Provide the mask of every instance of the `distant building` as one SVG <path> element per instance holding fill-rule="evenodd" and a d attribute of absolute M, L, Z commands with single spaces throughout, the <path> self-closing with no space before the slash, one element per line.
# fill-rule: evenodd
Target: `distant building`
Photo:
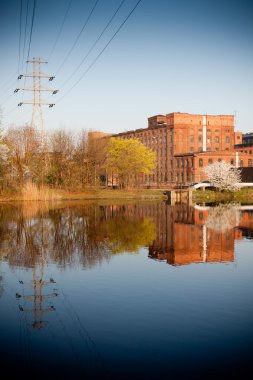
<path fill-rule="evenodd" d="M 242 144 L 246 145 L 248 144 L 253 146 L 253 133 L 251 132 L 252 133 L 247 133 L 242 135 Z"/>
<path fill-rule="evenodd" d="M 137 138 L 146 146 L 156 152 L 158 163 L 153 175 L 142 175 L 142 185 L 147 186 L 157 186 L 157 187 L 180 183 L 188 184 L 194 180 L 194 172 L 191 172 L 190 167 L 188 171 L 183 170 L 179 171 L 180 166 L 177 166 L 180 158 L 188 155 L 192 157 L 195 166 L 197 155 L 202 154 L 203 160 L 207 162 L 209 155 L 218 156 L 218 152 L 228 152 L 223 154 L 219 154 L 220 157 L 226 157 L 227 161 L 235 160 L 234 145 L 242 142 L 242 134 L 239 132 L 234 132 L 234 115 L 204 115 L 175 112 L 164 115 L 156 115 L 148 119 L 148 127 L 143 129 L 138 129 L 120 133 L 112 136 L 128 139 L 131 138 Z M 206 155 L 207 159 L 203 159 Z"/>
<path fill-rule="evenodd" d="M 232 151 L 199 152 L 185 154 L 181 154 L 175 155 L 175 171 L 174 169 L 176 184 L 188 184 L 192 182 L 198 182 L 208 179 L 203 172 L 203 168 L 210 164 L 212 164 L 220 161 L 224 161 L 238 168 L 247 167 L 253 165 L 253 155 L 242 152 Z"/>

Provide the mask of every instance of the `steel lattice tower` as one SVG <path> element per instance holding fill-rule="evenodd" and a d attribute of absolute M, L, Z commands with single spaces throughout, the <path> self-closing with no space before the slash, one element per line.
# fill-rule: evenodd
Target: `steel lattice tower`
<path fill-rule="evenodd" d="M 35 128 L 35 121 L 38 117 L 39 122 L 38 124 L 38 128 L 41 134 L 42 140 L 43 142 L 45 137 L 44 125 L 43 106 L 48 105 L 49 107 L 53 107 L 55 103 L 49 103 L 42 99 L 42 95 L 41 95 L 43 91 L 47 92 L 51 92 L 53 94 L 57 94 L 58 90 L 51 89 L 46 87 L 42 85 L 42 79 L 46 79 L 46 78 L 50 81 L 54 80 L 54 76 L 51 76 L 42 72 L 41 67 L 42 64 L 47 64 L 48 62 L 41 58 L 32 58 L 31 60 L 27 59 L 27 63 L 32 63 L 33 67 L 32 73 L 20 74 L 17 79 L 22 79 L 22 77 L 29 78 L 33 79 L 33 87 L 16 88 L 14 92 L 18 92 L 19 90 L 26 91 L 31 91 L 33 94 L 33 100 L 23 101 L 18 104 L 18 106 L 22 106 L 24 104 L 28 104 L 33 105 L 32 115 L 31 122 L 31 126 Z"/>

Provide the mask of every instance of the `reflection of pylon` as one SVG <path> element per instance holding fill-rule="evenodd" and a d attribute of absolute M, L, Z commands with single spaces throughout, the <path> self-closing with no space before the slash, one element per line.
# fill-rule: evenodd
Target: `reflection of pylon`
<path fill-rule="evenodd" d="M 19 90 L 26 91 L 33 91 L 33 100 L 27 101 L 23 101 L 18 104 L 20 106 L 24 104 L 29 104 L 33 105 L 31 124 L 32 127 L 35 127 L 35 120 L 38 116 L 39 122 L 39 130 L 41 134 L 42 141 L 42 145 L 46 145 L 45 144 L 44 119 L 42 105 L 48 105 L 49 107 L 53 107 L 55 103 L 48 103 L 44 100 L 42 100 L 41 93 L 43 91 L 47 91 L 53 94 L 57 94 L 58 90 L 49 89 L 43 86 L 42 85 L 42 78 L 48 78 L 51 82 L 55 77 L 45 74 L 41 70 L 41 64 L 47 64 L 47 62 L 41 58 L 31 58 L 33 59 L 26 61 L 33 64 L 33 73 L 21 74 L 18 77 L 19 80 L 23 77 L 33 78 L 33 87 L 16 88 L 14 92 L 18 92 Z"/>
<path fill-rule="evenodd" d="M 43 320 L 43 314 L 49 312 L 55 311 L 55 307 L 53 305 L 44 307 L 42 302 L 52 298 L 57 297 L 58 294 L 56 292 L 52 292 L 48 294 L 43 294 L 43 286 L 53 284 L 56 282 L 51 278 L 50 281 L 43 281 L 44 269 L 44 262 L 42 259 L 42 262 L 39 269 L 40 269 L 39 275 L 36 275 L 36 268 L 34 264 L 33 271 L 33 280 L 28 284 L 32 285 L 33 289 L 33 294 L 26 295 L 22 295 L 16 292 L 16 298 L 23 300 L 26 302 L 33 302 L 33 308 L 26 308 L 20 305 L 19 308 L 20 311 L 28 313 L 34 313 L 34 319 L 32 325 L 34 329 L 40 330 L 47 326 L 47 322 Z M 22 281 L 18 281 L 23 285 L 26 284 Z"/>

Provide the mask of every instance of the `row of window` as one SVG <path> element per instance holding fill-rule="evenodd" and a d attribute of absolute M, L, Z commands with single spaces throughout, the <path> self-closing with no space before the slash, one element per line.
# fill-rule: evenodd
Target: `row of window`
<path fill-rule="evenodd" d="M 199 158 L 199 167 L 203 167 L 203 159 L 201 158 Z M 244 161 L 242 158 L 239 162 L 239 166 L 242 167 L 244 166 Z M 252 159 L 248 159 L 248 167 L 252 167 Z M 208 160 L 208 164 L 212 164 L 213 163 L 213 159 L 209 158 Z M 234 165 L 234 159 L 231 159 L 230 162 L 231 165 Z M 220 158 L 219 157 L 218 162 L 220 162 L 223 160 Z"/>
<path fill-rule="evenodd" d="M 217 135 L 216 137 L 215 135 L 214 140 L 215 143 L 219 143 L 220 141 L 220 139 Z M 194 142 L 194 136 L 191 135 L 189 138 L 189 140 L 190 142 Z M 208 142 L 206 143 L 211 143 L 212 140 L 211 137 L 208 136 L 206 141 Z M 198 141 L 200 142 L 204 141 L 203 140 L 202 136 L 198 136 Z M 228 137 L 226 137 L 225 140 L 226 143 L 230 143 L 230 138 Z"/>

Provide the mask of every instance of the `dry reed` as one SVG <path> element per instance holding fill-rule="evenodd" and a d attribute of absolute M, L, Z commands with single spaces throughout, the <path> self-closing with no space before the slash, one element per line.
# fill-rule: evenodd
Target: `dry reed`
<path fill-rule="evenodd" d="M 25 201 L 48 201 L 59 200 L 61 197 L 57 194 L 56 194 L 54 190 L 49 188 L 45 186 L 41 186 L 39 187 L 35 184 L 31 182 L 27 182 L 24 186 L 22 190 L 22 200 Z"/>

